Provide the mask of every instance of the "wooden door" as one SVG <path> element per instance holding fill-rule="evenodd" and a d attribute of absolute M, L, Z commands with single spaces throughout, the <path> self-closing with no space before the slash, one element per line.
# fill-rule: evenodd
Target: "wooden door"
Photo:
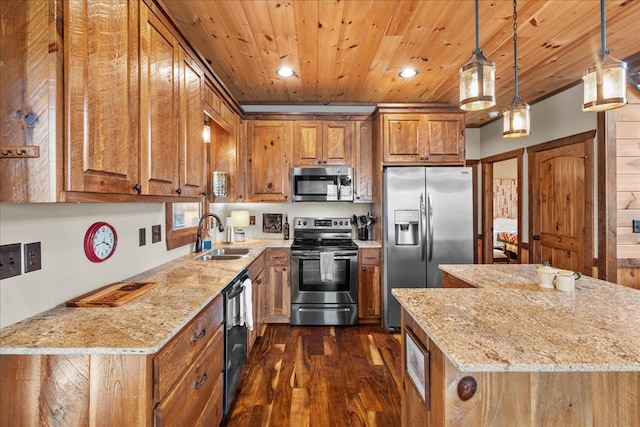
<path fill-rule="evenodd" d="M 179 133 L 180 127 L 179 117 L 180 113 L 179 96 L 179 48 L 177 40 L 142 1 L 140 7 L 140 120 L 141 124 L 140 131 L 141 139 L 140 143 L 141 167 L 140 174 L 143 193 L 155 195 L 175 195 L 179 187 L 179 156 L 178 149 L 180 142 Z M 199 118 L 203 117 L 200 111 Z"/>
<path fill-rule="evenodd" d="M 383 117 L 383 161 L 392 163 L 397 162 L 417 162 L 421 161 L 421 132 L 422 114 L 385 114 Z"/>
<path fill-rule="evenodd" d="M 354 134 L 354 123 L 350 121 L 326 121 L 322 123 L 322 134 L 323 138 L 322 151 L 322 163 L 332 165 L 351 165 L 351 153 Z"/>
<path fill-rule="evenodd" d="M 292 123 L 285 121 L 249 121 L 247 128 L 247 152 L 247 187 L 249 201 L 284 201 L 289 200 L 290 188 L 289 170 L 290 166 Z"/>
<path fill-rule="evenodd" d="M 205 146 L 203 139 L 204 119 L 204 73 L 188 54 L 180 48 L 180 71 L 181 133 L 180 155 L 180 195 L 196 197 L 207 191 L 205 171 L 206 167 Z"/>
<path fill-rule="evenodd" d="M 592 157 L 594 132 L 588 132 L 577 136 L 565 138 L 543 145 L 537 149 L 530 147 L 531 194 L 530 199 L 530 210 L 533 263 L 549 262 L 553 267 L 581 272 L 592 276 L 593 255 L 592 251 L 593 245 L 592 225 L 593 221 L 593 162 Z"/>
<path fill-rule="evenodd" d="M 296 121 L 294 124 L 294 161 L 296 166 L 314 166 L 322 164 L 322 129 L 321 122 L 315 121 Z"/>
<path fill-rule="evenodd" d="M 138 21 L 138 1 L 121 0 L 110 2 L 97 2 L 81 0 L 69 0 L 65 7 L 65 74 L 67 123 L 66 132 L 66 161 L 67 171 L 65 187 L 67 191 L 118 193 L 132 193 L 138 181 Z"/>
<path fill-rule="evenodd" d="M 463 163 L 465 154 L 464 125 L 464 115 L 456 113 L 446 113 L 441 114 L 429 114 L 425 116 L 425 133 L 423 154 L 429 162 L 440 163 Z"/>

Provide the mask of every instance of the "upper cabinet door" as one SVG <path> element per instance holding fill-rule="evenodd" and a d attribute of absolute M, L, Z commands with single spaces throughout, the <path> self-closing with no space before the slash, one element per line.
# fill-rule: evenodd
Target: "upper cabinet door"
<path fill-rule="evenodd" d="M 247 190 L 248 201 L 285 201 L 290 200 L 290 181 L 289 177 L 291 150 L 292 121 L 263 121 L 253 120 L 247 122 Z"/>
<path fill-rule="evenodd" d="M 64 7 L 65 97 L 67 119 L 66 134 L 66 165 L 65 190 L 71 191 L 132 194 L 138 181 L 138 2 L 134 0 L 117 0 L 106 2 L 79 0 L 68 0 Z"/>
<path fill-rule="evenodd" d="M 351 165 L 351 153 L 355 129 L 354 121 L 327 121 L 322 123 L 323 137 L 323 142 L 322 163 L 333 165 Z"/>
<path fill-rule="evenodd" d="M 181 71 L 180 76 L 181 124 L 180 165 L 180 195 L 197 197 L 206 191 L 206 178 L 205 174 L 206 164 L 206 152 L 203 138 L 204 122 L 204 73 L 182 48 L 180 54 Z"/>
<path fill-rule="evenodd" d="M 179 181 L 179 156 L 178 149 L 180 145 L 179 60 L 179 46 L 176 39 L 142 1 L 140 11 L 140 129 L 141 181 L 143 194 L 156 195 L 176 195 L 180 188 Z M 198 115 L 199 120 L 203 118 L 202 110 Z"/>
<path fill-rule="evenodd" d="M 429 114 L 425 116 L 425 151 L 429 161 L 441 163 L 452 162 L 464 162 L 465 149 L 464 128 L 464 113 L 448 113 L 446 114 Z"/>
<path fill-rule="evenodd" d="M 383 161 L 392 163 L 395 162 L 420 162 L 423 156 L 421 152 L 421 133 L 422 114 L 385 114 L 383 117 Z"/>
<path fill-rule="evenodd" d="M 296 166 L 316 166 L 322 164 L 322 156 L 323 152 L 322 141 L 322 124 L 318 121 L 296 121 L 294 124 L 294 159 Z"/>

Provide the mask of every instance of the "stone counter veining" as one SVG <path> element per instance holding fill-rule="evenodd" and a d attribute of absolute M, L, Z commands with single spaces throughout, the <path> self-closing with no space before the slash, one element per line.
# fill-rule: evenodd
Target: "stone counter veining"
<path fill-rule="evenodd" d="M 442 270 L 478 288 L 475 289 L 394 289 L 393 293 L 405 309 L 458 369 L 465 372 L 520 371 L 640 371 L 640 291 L 588 277 L 577 280 L 575 292 L 562 292 L 538 287 L 535 273 L 536 265 L 440 265 Z"/>
<path fill-rule="evenodd" d="M 157 286 L 139 297 L 119 307 L 67 307 L 62 305 L 4 328 L 0 330 L 0 354 L 151 354 L 156 352 L 205 307 L 244 269 L 268 247 L 289 247 L 292 241 L 268 240 L 251 240 L 246 242 L 236 243 L 235 246 L 252 248 L 248 255 L 240 259 L 217 261 L 198 261 L 194 259 L 197 254 L 191 253 L 122 281 L 155 281 Z"/>

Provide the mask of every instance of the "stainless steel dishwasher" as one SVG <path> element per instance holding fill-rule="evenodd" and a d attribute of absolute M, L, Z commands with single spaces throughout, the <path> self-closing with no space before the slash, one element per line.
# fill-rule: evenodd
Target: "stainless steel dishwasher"
<path fill-rule="evenodd" d="M 249 277 L 246 270 L 235 277 L 232 283 L 225 288 L 222 292 L 224 297 L 225 307 L 225 332 L 224 349 L 225 353 L 224 376 L 224 414 L 227 414 L 232 402 L 238 381 L 247 358 L 247 327 L 243 320 L 245 316 L 243 312 L 244 306 L 243 302 L 244 294 L 243 282 Z"/>

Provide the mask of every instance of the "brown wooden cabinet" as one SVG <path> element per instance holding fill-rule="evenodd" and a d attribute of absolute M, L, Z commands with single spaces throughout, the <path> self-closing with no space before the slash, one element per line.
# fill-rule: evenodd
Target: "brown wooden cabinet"
<path fill-rule="evenodd" d="M 375 202 L 374 195 L 374 154 L 372 134 L 373 132 L 373 124 L 371 120 L 355 121 L 354 155 L 353 164 L 355 170 L 354 189 L 354 202 L 367 203 Z"/>
<path fill-rule="evenodd" d="M 262 336 L 262 312 L 260 295 L 262 288 L 266 287 L 265 274 L 264 268 L 266 256 L 264 252 L 257 258 L 256 258 L 248 268 L 248 275 L 252 282 L 252 303 L 253 325 L 253 330 L 248 330 L 248 344 L 247 353 L 249 355 L 258 336 Z"/>
<path fill-rule="evenodd" d="M 355 124 L 351 121 L 295 121 L 294 126 L 294 166 L 344 165 L 352 165 L 352 148 L 355 130 Z"/>
<path fill-rule="evenodd" d="M 291 185 L 289 176 L 291 153 L 292 149 L 291 145 L 292 125 L 291 121 L 269 121 L 251 120 L 246 122 L 247 140 L 246 146 L 247 152 L 247 169 L 246 173 L 247 179 L 247 201 L 255 202 L 260 201 L 286 201 L 290 199 L 290 191 Z"/>
<path fill-rule="evenodd" d="M 473 288 L 475 287 L 462 280 L 449 274 L 450 273 L 443 272 L 443 288 Z"/>
<path fill-rule="evenodd" d="M 381 114 L 382 124 L 383 160 L 384 164 L 430 164 L 464 164 L 465 153 L 464 130 L 464 114 L 452 112 L 434 113 L 389 113 Z"/>
<path fill-rule="evenodd" d="M 65 102 L 67 117 L 67 125 L 65 129 L 66 151 L 65 160 L 67 173 L 65 191 L 133 194 L 139 177 L 138 170 L 139 121 L 138 114 L 138 1 L 120 0 L 113 2 L 88 2 L 81 0 L 68 0 L 65 5 L 64 35 L 65 69 Z"/>
<path fill-rule="evenodd" d="M 289 323 L 291 312 L 290 259 L 290 250 L 287 248 L 269 248 L 267 252 L 266 265 L 265 270 L 267 277 L 267 285 L 261 288 L 260 298 L 263 310 L 263 314 L 262 319 L 264 323 Z"/>
<path fill-rule="evenodd" d="M 359 256 L 358 265 L 359 269 L 358 276 L 358 319 L 359 323 L 379 323 L 381 320 L 381 267 L 380 263 L 381 259 L 381 250 L 377 248 L 363 248 L 358 250 Z"/>

